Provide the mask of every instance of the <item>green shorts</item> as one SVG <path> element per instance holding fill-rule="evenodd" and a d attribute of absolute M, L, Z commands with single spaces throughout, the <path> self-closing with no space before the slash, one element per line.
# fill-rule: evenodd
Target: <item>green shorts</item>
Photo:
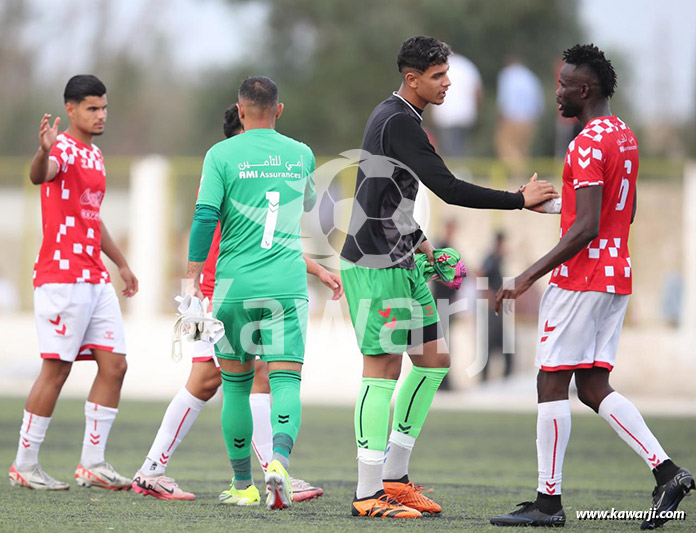
<path fill-rule="evenodd" d="M 341 275 L 353 325 L 361 352 L 366 355 L 376 355 L 388 353 L 403 353 L 410 346 L 418 345 L 433 339 L 423 339 L 424 328 L 433 325 L 439 326 L 439 317 L 434 299 L 419 269 L 388 268 L 379 269 L 356 266 L 346 261 L 341 261 Z M 437 337 L 442 336 L 440 327 L 436 327 Z"/>
<path fill-rule="evenodd" d="M 308 315 L 308 301 L 301 299 L 265 299 L 221 304 L 214 312 L 214 317 L 223 322 L 225 329 L 225 335 L 215 346 L 215 353 L 218 358 L 233 360 L 245 361 L 259 357 L 264 361 L 286 361 L 303 363 Z"/>

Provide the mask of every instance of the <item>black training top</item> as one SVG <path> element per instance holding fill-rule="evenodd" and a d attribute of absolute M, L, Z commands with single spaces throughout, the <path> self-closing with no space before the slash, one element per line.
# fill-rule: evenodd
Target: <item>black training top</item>
<path fill-rule="evenodd" d="M 415 267 L 413 253 L 425 238 L 413 216 L 414 204 L 420 181 L 446 203 L 474 208 L 521 209 L 524 205 L 523 195 L 481 187 L 458 179 L 450 172 L 429 141 L 421 125 L 422 111 L 395 94 L 374 108 L 367 122 L 362 143 L 363 152 L 357 176 L 355 195 L 348 234 L 341 253 L 342 258 L 358 265 L 373 268 L 399 267 L 411 269 Z"/>

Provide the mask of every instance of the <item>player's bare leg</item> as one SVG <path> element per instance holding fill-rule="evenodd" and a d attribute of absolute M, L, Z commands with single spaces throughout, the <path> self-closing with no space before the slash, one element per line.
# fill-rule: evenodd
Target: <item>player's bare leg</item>
<path fill-rule="evenodd" d="M 130 490 L 132 480 L 117 473 L 110 464 L 105 461 L 104 452 L 111 428 L 117 414 L 122 384 L 127 368 L 125 355 L 94 349 L 93 354 L 98 367 L 97 373 L 87 400 L 85 404 L 85 415 L 86 421 L 82 452 L 80 461 L 75 472 L 75 477 L 78 485 L 86 487 L 97 487 L 112 490 Z"/>
<path fill-rule="evenodd" d="M 188 392 L 198 399 L 206 402 L 213 398 L 219 388 L 221 382 L 220 373 L 212 359 L 207 361 L 193 362 L 190 374 L 185 386 Z"/>
<path fill-rule="evenodd" d="M 101 350 L 93 350 L 93 354 L 98 367 L 97 373 L 88 397 L 88 401 L 112 408 L 117 408 L 120 398 L 121 390 L 127 367 L 127 362 L 124 355 Z"/>
<path fill-rule="evenodd" d="M 25 405 L 25 410 L 30 413 L 43 417 L 51 417 L 63 386 L 71 371 L 72 363 L 59 360 L 54 360 L 44 359 L 42 362 L 41 370 L 30 392 Z"/>
<path fill-rule="evenodd" d="M 666 510 L 675 511 L 683 496 L 696 487 L 693 475 L 685 469 L 681 468 L 672 461 L 650 430 L 637 409 L 630 401 L 614 390 L 609 384 L 609 371 L 600 367 L 576 371 L 576 380 L 579 399 L 604 418 L 617 433 L 644 461 L 655 477 L 656 485 L 653 495 L 653 506 L 656 518 L 647 520 L 642 524 L 641 529 L 654 529 L 668 521 L 659 517 L 661 512 Z"/>
<path fill-rule="evenodd" d="M 60 392 L 70 372 L 72 363 L 59 360 L 43 359 L 41 370 L 34 384 L 26 401 L 17 454 L 14 462 L 10 468 L 9 478 L 12 485 L 40 490 L 65 490 L 69 488 L 68 484 L 54 479 L 43 471 L 38 462 L 38 455 L 40 446 L 44 439 Z"/>

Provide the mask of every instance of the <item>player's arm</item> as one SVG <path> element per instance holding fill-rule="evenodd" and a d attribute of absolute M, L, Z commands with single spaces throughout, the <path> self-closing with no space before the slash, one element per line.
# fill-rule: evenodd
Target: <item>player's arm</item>
<path fill-rule="evenodd" d="M 332 298 L 334 300 L 338 300 L 344 293 L 341 279 L 339 275 L 330 272 L 308 257 L 303 253 L 303 258 L 306 264 L 307 269 L 307 273 L 314 275 L 326 286 L 333 291 Z"/>
<path fill-rule="evenodd" d="M 633 223 L 637 212 L 637 188 L 635 189 L 632 210 L 631 218 L 630 222 Z"/>
<path fill-rule="evenodd" d="M 421 233 L 423 240 L 416 250 L 417 252 L 424 253 L 428 258 L 430 265 L 434 264 L 434 249 L 433 245 L 429 242 L 421 230 Z"/>
<path fill-rule="evenodd" d="M 449 204 L 473 208 L 498 209 L 509 210 L 535 206 L 542 202 L 559 196 L 552 184 L 545 181 L 538 181 L 534 178 L 525 186 L 524 190 L 512 193 L 478 186 L 456 178 L 448 169 L 441 158 L 435 151 L 422 128 L 410 118 L 404 115 L 397 115 L 389 121 L 385 130 L 385 143 L 389 148 L 389 154 L 407 166 L 415 173 L 419 180 L 444 201 Z"/>
<path fill-rule="evenodd" d="M 536 280 L 579 253 L 593 240 L 597 237 L 599 233 L 603 186 L 598 185 L 580 188 L 576 190 L 576 207 L 577 215 L 576 220 L 554 248 L 512 281 L 504 284 L 496 295 L 496 312 L 500 311 L 501 304 L 504 299 L 515 299 L 526 291 Z"/>
<path fill-rule="evenodd" d="M 30 179 L 33 184 L 38 185 L 54 179 L 58 171 L 58 164 L 53 160 L 49 159 L 50 151 L 57 139 L 58 131 L 58 127 L 60 123 L 60 116 L 55 119 L 53 126 L 49 125 L 50 114 L 44 114 L 40 123 L 39 140 L 39 147 L 32 161 L 30 169 Z"/>
<path fill-rule="evenodd" d="M 189 249 L 188 262 L 185 280 L 185 294 L 193 294 L 202 299 L 203 296 L 200 290 L 200 279 L 201 273 L 211 247 L 216 227 L 220 218 L 220 210 L 216 207 L 204 204 L 198 204 L 194 213 L 189 242 Z"/>
<path fill-rule="evenodd" d="M 125 284 L 122 294 L 127 297 L 133 297 L 138 291 L 138 280 L 131 270 L 122 252 L 112 238 L 102 220 L 100 229 L 101 237 L 101 248 L 105 255 L 118 267 L 120 275 Z"/>

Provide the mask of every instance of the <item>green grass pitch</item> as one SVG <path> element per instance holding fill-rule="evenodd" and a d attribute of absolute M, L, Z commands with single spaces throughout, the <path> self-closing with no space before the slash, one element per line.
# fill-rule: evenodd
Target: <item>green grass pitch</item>
<path fill-rule="evenodd" d="M 433 411 L 413 453 L 411 479 L 434 490 L 429 494 L 443 505 L 443 515 L 414 521 L 352 518 L 348 511 L 356 480 L 356 468 L 351 409 L 306 407 L 300 437 L 292 457 L 292 473 L 325 488 L 325 496 L 280 512 L 268 512 L 265 507 L 242 508 L 219 505 L 217 495 L 228 486 L 231 474 L 219 425 L 219 404 L 215 402 L 203 410 L 193 429 L 173 457 L 168 471 L 184 489 L 197 493 L 196 502 L 166 502 L 125 492 L 116 493 L 73 486 L 65 493 L 45 493 L 10 487 L 8 480 L 0 483 L 0 531 L 277 531 L 308 532 L 386 530 L 398 528 L 423 531 L 502 531 L 487 522 L 491 515 L 512 510 L 516 503 L 533 498 L 536 480 L 535 416 L 531 414 L 451 412 Z M 654 480 L 646 467 L 599 416 L 575 416 L 564 471 L 564 504 L 571 530 L 636 531 L 640 523 L 577 521 L 575 510 L 648 509 Z M 165 403 L 124 401 L 108 442 L 107 459 L 123 474 L 132 475 L 142 463 L 165 408 Z M 41 453 L 41 463 L 52 476 L 70 481 L 79 456 L 84 426 L 82 401 L 62 400 L 58 406 Z M 694 419 L 648 418 L 648 423 L 678 463 L 696 470 L 696 424 Z M 2 398 L 0 413 L 0 463 L 9 469 L 16 450 L 23 400 Z M 680 507 L 687 512 L 685 522 L 669 522 L 664 528 L 669 531 L 696 531 L 696 499 L 690 494 Z M 254 477 L 259 488 L 263 481 L 256 461 Z"/>

